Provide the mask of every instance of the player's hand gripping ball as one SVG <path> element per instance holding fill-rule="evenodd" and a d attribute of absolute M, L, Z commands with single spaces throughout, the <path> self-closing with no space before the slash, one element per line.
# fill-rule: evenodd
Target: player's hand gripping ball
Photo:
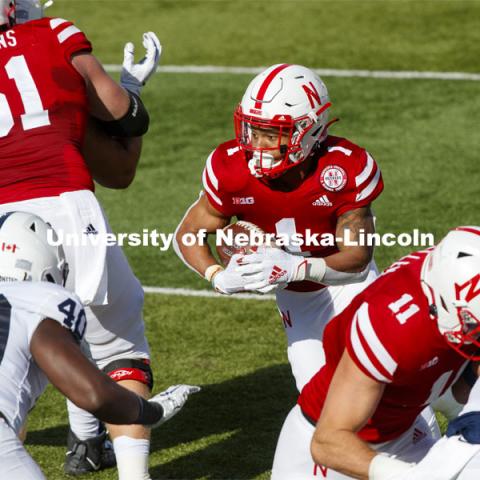
<path fill-rule="evenodd" d="M 238 221 L 223 228 L 221 235 L 217 233 L 216 244 L 216 249 L 220 260 L 225 267 L 229 264 L 231 257 L 236 254 L 245 255 L 256 252 L 259 245 L 265 241 L 265 232 L 254 224 L 244 221 Z"/>

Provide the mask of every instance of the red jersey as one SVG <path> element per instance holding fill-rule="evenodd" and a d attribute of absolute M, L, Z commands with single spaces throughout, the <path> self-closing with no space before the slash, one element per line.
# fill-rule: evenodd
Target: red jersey
<path fill-rule="evenodd" d="M 322 144 L 322 153 L 317 154 L 315 170 L 295 190 L 287 192 L 273 189 L 250 173 L 245 155 L 239 148 L 235 140 L 222 144 L 209 155 L 203 174 L 203 184 L 205 192 L 211 205 L 227 217 L 233 217 L 253 223 L 268 233 L 287 235 L 292 238 L 298 234 L 306 245 L 287 248 L 292 253 L 309 252 L 314 256 L 324 257 L 339 251 L 335 244 L 322 242 L 321 235 L 326 234 L 335 239 L 337 221 L 338 217 L 350 210 L 366 206 L 379 196 L 383 189 L 383 182 L 380 170 L 372 156 L 362 148 L 343 138 L 328 136 Z M 304 281 L 292 284 L 287 288 L 302 291 L 317 290 L 325 287 L 317 283 Z"/>
<path fill-rule="evenodd" d="M 305 415 L 313 421 L 318 421 L 332 377 L 345 349 L 353 361 L 367 376 L 386 385 L 382 398 L 373 416 L 359 432 L 359 437 L 368 442 L 384 442 L 398 437 L 411 426 L 424 407 L 440 396 L 455 380 L 467 360 L 450 347 L 440 333 L 434 320 L 429 313 L 429 305 L 420 283 L 421 266 L 428 252 L 415 252 L 394 264 L 355 298 L 351 304 L 326 326 L 323 342 L 326 356 L 326 364 L 310 381 L 301 392 L 298 402 Z"/>
<path fill-rule="evenodd" d="M 84 79 L 73 67 L 70 60 L 72 55 L 79 52 L 90 52 L 92 47 L 85 35 L 70 22 L 57 18 L 44 18 L 16 26 L 0 34 L 0 204 L 45 196 L 54 196 L 66 191 L 93 189 L 93 182 L 80 151 L 84 136 L 88 112 L 86 90 Z"/>

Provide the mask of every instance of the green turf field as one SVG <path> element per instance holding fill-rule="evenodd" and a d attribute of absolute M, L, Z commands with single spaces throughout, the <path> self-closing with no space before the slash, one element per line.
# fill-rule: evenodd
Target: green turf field
<path fill-rule="evenodd" d="M 300 63 L 317 68 L 480 72 L 478 58 L 480 1 L 301 1 L 240 1 L 58 0 L 47 14 L 71 19 L 88 34 L 100 59 L 106 63 L 121 63 L 124 42 L 133 39 L 139 52 L 142 31 L 156 30 L 164 46 L 163 65 L 225 65 L 258 66 L 282 62 Z M 157 391 L 175 382 L 197 383 L 205 388 L 175 420 L 154 432 L 151 461 L 152 478 L 195 479 L 267 479 L 281 422 L 295 401 L 295 390 L 286 359 L 284 333 L 273 302 L 146 295 L 145 318 L 153 354 Z M 381 167 L 386 189 L 374 206 L 379 232 L 407 232 L 415 228 L 441 236 L 453 225 L 479 223 L 480 137 L 477 130 L 480 107 L 480 82 L 325 77 L 333 105 L 333 114 L 342 119 L 331 130 L 369 149 Z M 252 76 L 225 74 L 162 74 L 153 77 L 144 91 L 144 100 L 151 114 L 152 126 L 144 141 L 144 151 L 135 183 L 126 191 L 97 190 L 115 231 L 140 232 L 145 228 L 172 233 L 186 208 L 194 201 L 200 189 L 200 178 L 205 159 L 215 146 L 233 135 L 232 111 Z M 49 389 L 31 416 L 28 448 L 50 479 L 61 479 L 67 416 L 60 395 Z M 126 248 L 131 264 L 144 285 L 204 289 L 209 286 L 184 267 L 172 251 L 164 252 L 151 248 Z M 381 268 L 408 251 L 409 247 L 379 248 L 375 256 Z M 115 479 L 114 472 L 102 472 L 87 478 Z"/>

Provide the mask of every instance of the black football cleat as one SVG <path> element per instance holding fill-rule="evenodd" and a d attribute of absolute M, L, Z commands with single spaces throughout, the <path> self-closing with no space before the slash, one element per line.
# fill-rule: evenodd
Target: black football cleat
<path fill-rule="evenodd" d="M 66 459 L 64 465 L 64 469 L 65 473 L 75 476 L 81 475 L 116 466 L 116 460 L 112 444 L 109 439 L 105 430 L 96 436 L 84 441 L 80 441 L 73 432 L 69 430 L 67 441 L 67 446 L 68 450 L 66 454 Z"/>

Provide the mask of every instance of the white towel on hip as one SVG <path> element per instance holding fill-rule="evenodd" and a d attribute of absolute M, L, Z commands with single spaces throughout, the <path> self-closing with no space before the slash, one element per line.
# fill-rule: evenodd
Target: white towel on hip
<path fill-rule="evenodd" d="M 107 247 L 106 243 L 107 223 L 102 210 L 95 196 L 92 192 L 84 190 L 83 191 L 69 192 L 59 195 L 75 226 L 74 230 L 84 243 L 73 249 L 75 267 L 74 271 L 75 291 L 85 305 L 103 305 L 108 302 L 107 293 L 107 279 L 106 257 Z"/>

